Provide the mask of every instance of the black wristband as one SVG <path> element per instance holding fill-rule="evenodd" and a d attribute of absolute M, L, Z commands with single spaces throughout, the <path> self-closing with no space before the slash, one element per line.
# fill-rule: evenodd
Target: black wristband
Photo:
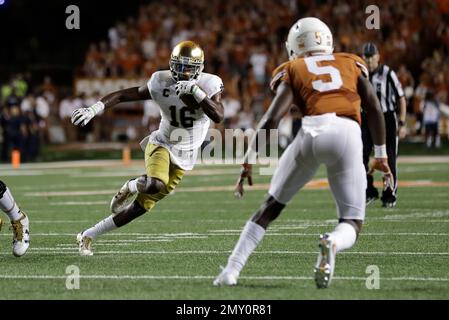
<path fill-rule="evenodd" d="M 405 122 L 401 120 L 398 121 L 398 126 L 401 127 L 405 125 Z"/>

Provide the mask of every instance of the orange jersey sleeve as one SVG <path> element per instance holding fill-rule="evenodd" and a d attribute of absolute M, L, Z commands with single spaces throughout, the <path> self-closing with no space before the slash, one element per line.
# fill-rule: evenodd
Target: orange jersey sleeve
<path fill-rule="evenodd" d="M 281 80 L 288 82 L 294 92 L 295 102 L 301 109 L 303 115 L 319 115 L 327 113 L 335 113 L 339 116 L 349 117 L 361 124 L 360 111 L 361 100 L 357 90 L 358 77 L 362 74 L 368 77 L 368 71 L 364 62 L 361 58 L 353 54 L 341 53 L 337 53 L 332 55 L 320 55 L 300 58 L 290 62 L 285 66 L 285 72 Z"/>
<path fill-rule="evenodd" d="M 276 90 L 282 79 L 286 71 L 286 66 L 288 65 L 288 61 L 287 61 L 278 66 L 272 73 L 272 77 L 270 83 L 270 89 L 274 92 L 276 92 Z"/>

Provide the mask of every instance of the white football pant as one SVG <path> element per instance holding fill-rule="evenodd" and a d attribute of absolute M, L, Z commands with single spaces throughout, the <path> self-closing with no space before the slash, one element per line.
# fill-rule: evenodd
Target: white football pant
<path fill-rule="evenodd" d="M 287 204 L 300 189 L 313 178 L 320 164 L 324 164 L 327 168 L 327 174 L 331 190 L 337 205 L 338 219 L 349 219 L 364 220 L 365 212 L 365 204 L 366 174 L 363 162 L 363 149 L 360 125 L 352 119 L 337 116 L 333 113 L 316 116 L 307 116 L 303 118 L 302 127 L 294 140 L 282 155 L 277 168 L 272 178 L 269 193 L 280 203 Z"/>

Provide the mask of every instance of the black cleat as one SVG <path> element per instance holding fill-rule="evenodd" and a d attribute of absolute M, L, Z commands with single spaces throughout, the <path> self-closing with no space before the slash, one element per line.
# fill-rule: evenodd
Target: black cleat
<path fill-rule="evenodd" d="M 387 208 L 392 208 L 396 206 L 396 197 L 393 191 L 390 187 L 388 187 L 384 190 L 383 190 L 381 199 L 382 203 L 382 207 Z"/>

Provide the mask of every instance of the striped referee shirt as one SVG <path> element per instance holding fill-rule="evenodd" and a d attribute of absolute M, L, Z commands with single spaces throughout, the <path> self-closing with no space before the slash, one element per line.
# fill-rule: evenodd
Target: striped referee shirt
<path fill-rule="evenodd" d="M 391 112 L 395 112 L 397 108 L 398 104 L 400 98 L 404 96 L 403 88 L 397 77 L 396 73 L 386 65 L 381 64 L 374 72 L 370 73 L 369 79 L 372 84 L 375 90 L 383 111 L 384 113 L 389 111 Z"/>

